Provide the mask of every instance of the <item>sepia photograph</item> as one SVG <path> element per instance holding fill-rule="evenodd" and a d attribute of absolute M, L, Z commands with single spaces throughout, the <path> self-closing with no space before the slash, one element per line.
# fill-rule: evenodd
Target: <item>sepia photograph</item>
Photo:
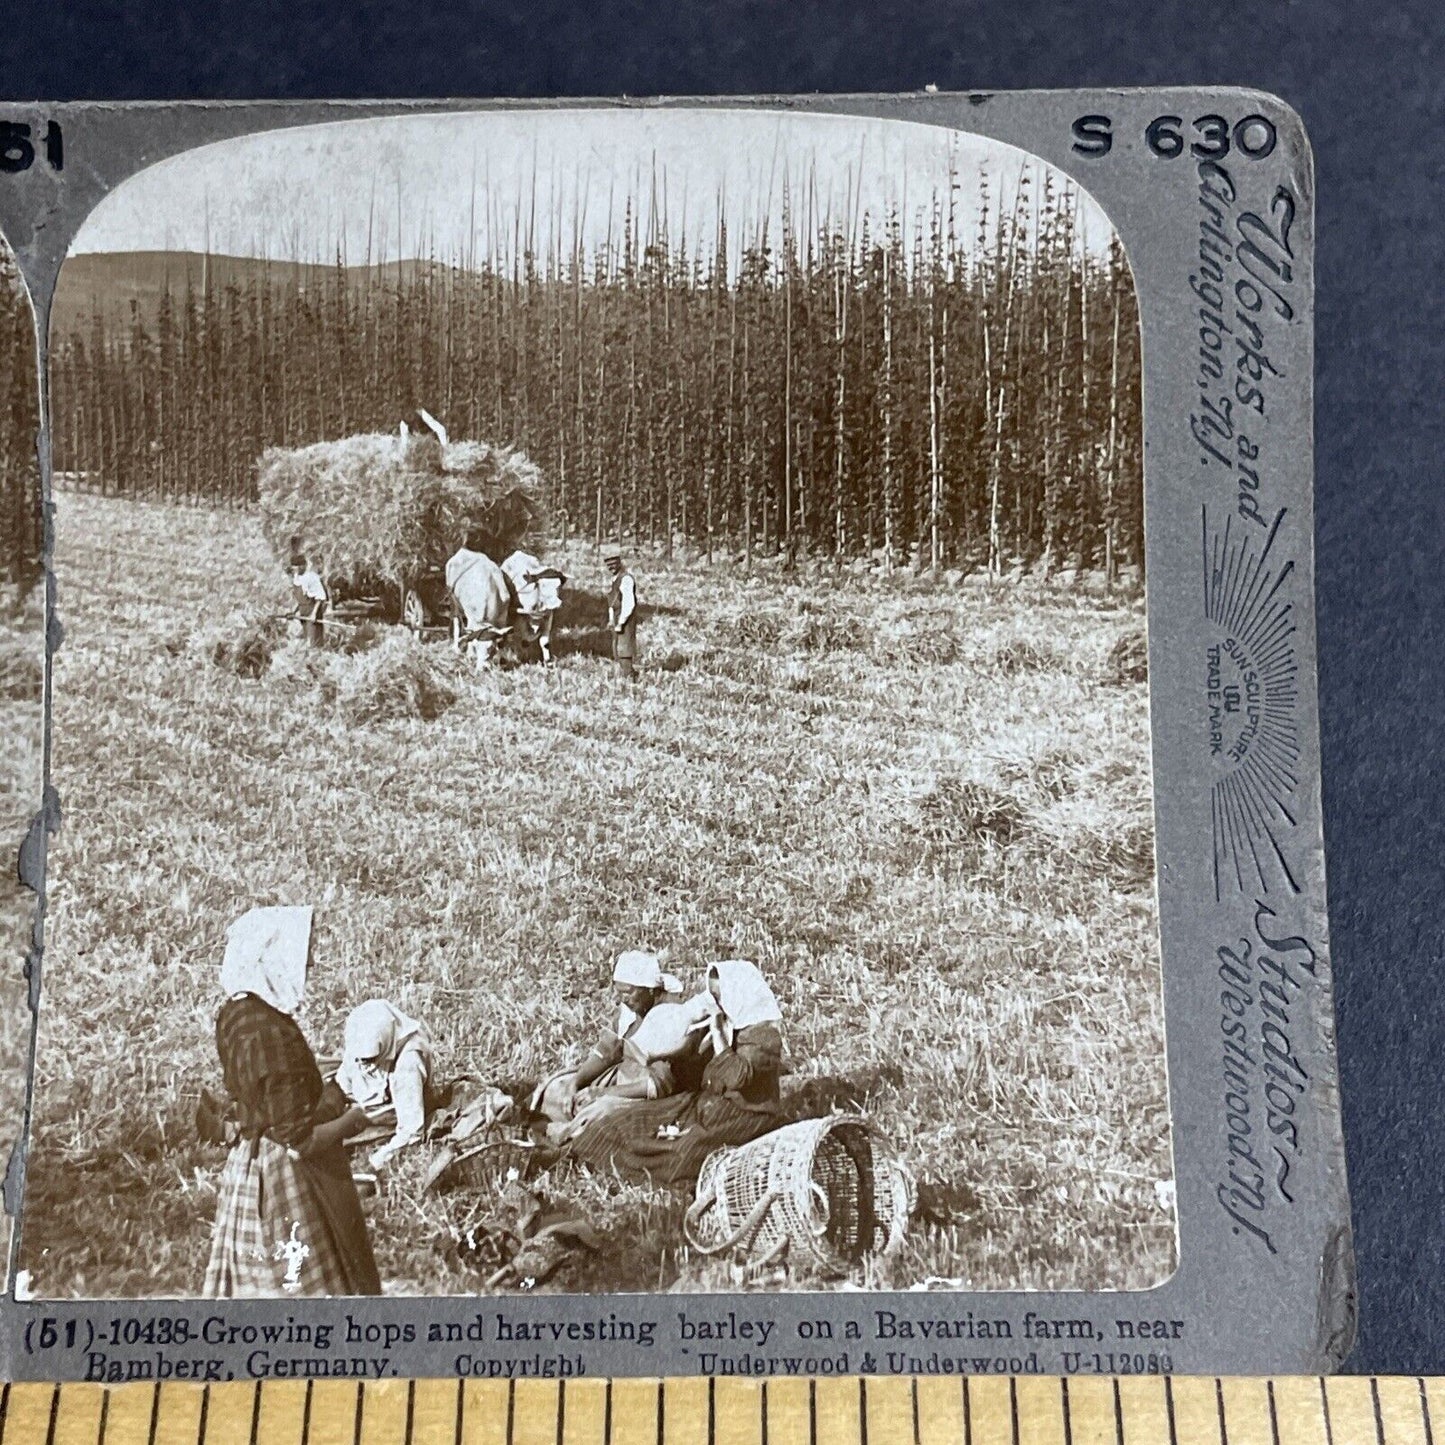
<path fill-rule="evenodd" d="M 45 949 L 16 1281 L 29 1298 L 111 1299 L 817 1290 L 1132 1291 L 1163 1284 L 1178 1263 L 1155 861 L 1147 641 L 1140 316 L 1129 261 L 1106 212 L 1071 178 L 1021 149 L 937 125 L 762 109 L 618 107 L 406 115 L 276 129 L 190 149 L 119 184 L 89 214 L 61 270 L 49 326 L 56 614 L 50 780 L 63 802 L 46 867 Z M 36 550 L 6 557 L 4 708 L 12 733 L 35 739 L 5 773 L 6 818 L 18 834 L 39 801 L 43 610 Z M 35 381 L 29 304 L 0 258 L 0 453 L 6 509 L 35 533 Z M 23 955 L 33 896 L 7 884 L 5 938 Z"/>

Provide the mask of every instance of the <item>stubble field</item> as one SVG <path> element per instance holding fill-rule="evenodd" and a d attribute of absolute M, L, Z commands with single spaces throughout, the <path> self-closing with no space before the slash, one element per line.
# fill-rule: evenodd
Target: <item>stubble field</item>
<path fill-rule="evenodd" d="M 58 500 L 56 564 L 65 641 L 54 666 L 54 774 L 64 818 L 51 852 L 45 985 L 21 1262 L 41 1296 L 170 1296 L 200 1290 L 223 1151 L 197 1143 L 191 1123 L 198 1087 L 220 1085 L 212 1034 L 225 926 L 253 904 L 315 905 L 314 970 L 300 1021 L 318 1053 L 335 1051 L 347 1008 L 381 994 L 428 1024 L 441 1070 L 499 1080 L 533 1077 L 582 1051 L 608 1017 L 610 961 L 624 947 L 654 947 L 691 986 L 715 958 L 752 957 L 771 979 L 786 1012 L 787 1096 L 847 1093 L 874 1115 L 920 1180 L 923 1209 L 901 1254 L 863 1280 L 900 1288 L 934 1278 L 973 1288 L 1147 1288 L 1172 1272 L 1175 1241 L 1154 882 L 1146 684 L 1116 666 L 1115 645 L 1142 632 L 1142 604 L 1077 587 L 821 574 L 811 579 L 639 559 L 644 680 L 633 690 L 611 679 L 596 626 L 603 572 L 586 549 L 562 560 L 574 589 L 552 674 L 533 667 L 475 677 L 443 647 L 395 635 L 355 657 L 284 644 L 259 677 L 216 664 L 213 649 L 282 595 L 254 517 L 63 494 Z M 679 1200 L 569 1169 L 541 1182 L 608 1236 L 608 1249 L 564 1269 L 546 1289 L 691 1289 L 721 1282 L 681 1244 Z M 421 1196 L 430 1145 L 399 1161 L 369 1211 L 377 1258 L 389 1293 L 466 1293 L 478 1287 L 441 1246 L 487 1200 L 467 1193 Z"/>

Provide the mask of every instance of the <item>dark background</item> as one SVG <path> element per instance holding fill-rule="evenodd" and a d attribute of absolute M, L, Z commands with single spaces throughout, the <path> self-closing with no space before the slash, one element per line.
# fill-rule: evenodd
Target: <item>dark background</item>
<path fill-rule="evenodd" d="M 1439 225 L 1445 218 L 1445 4 L 1440 0 L 1347 4 L 1337 0 L 983 0 L 908 4 L 869 0 L 650 0 L 507 0 L 446 6 L 337 0 L 330 3 L 149 5 L 21 0 L 0 17 L 0 92 L 17 100 L 599 95 L 1016 88 L 1212 83 L 1266 87 L 1302 113 L 1316 152 L 1318 187 L 1317 410 L 1318 621 L 1330 902 L 1344 1101 L 1358 1252 L 1361 1325 L 1353 1370 L 1445 1374 L 1445 1115 L 1436 1081 L 1445 1071 L 1445 762 L 1436 743 L 1445 688 L 1445 434 L 1440 380 L 1445 359 L 1445 293 Z"/>

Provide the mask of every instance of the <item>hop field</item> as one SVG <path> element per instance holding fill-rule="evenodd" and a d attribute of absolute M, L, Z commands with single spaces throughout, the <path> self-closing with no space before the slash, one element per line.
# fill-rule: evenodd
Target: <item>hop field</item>
<path fill-rule="evenodd" d="M 935 1278 L 977 1288 L 1147 1288 L 1172 1272 L 1175 1242 L 1153 863 L 1146 683 L 1118 666 L 1116 648 L 1142 630 L 1141 605 L 1078 587 L 771 573 L 638 561 L 645 676 L 635 690 L 615 682 L 600 655 L 601 566 L 586 552 L 561 560 L 575 580 L 552 674 L 530 667 L 476 677 L 444 647 L 388 635 L 364 650 L 314 652 L 256 625 L 285 591 L 254 516 L 64 494 L 58 504 L 56 562 L 65 643 L 54 664 L 53 771 L 64 820 L 52 844 L 42 1013 L 21 1261 L 42 1296 L 168 1296 L 200 1289 L 222 1152 L 197 1143 L 191 1122 L 199 1087 L 219 1085 L 212 1035 L 225 925 L 259 902 L 316 905 L 315 963 L 301 1022 L 318 1053 L 335 1051 L 348 1007 L 385 995 L 432 1029 L 441 1071 L 503 1081 L 535 1076 L 585 1048 L 607 1017 L 611 958 L 624 947 L 652 946 L 690 983 L 717 957 L 752 957 L 772 980 L 786 1013 L 787 1095 L 806 1105 L 840 1098 L 863 1104 L 900 1148 L 920 1183 L 920 1212 L 903 1253 L 864 1282 L 901 1287 Z M 716 1288 L 717 1269 L 687 1255 L 677 1199 L 574 1171 L 542 1181 L 608 1236 L 608 1248 L 558 1275 L 546 1289 L 631 1290 Z M 377 1258 L 389 1292 L 454 1294 L 478 1287 L 445 1253 L 450 1233 L 486 1202 L 468 1191 L 423 1198 L 426 1146 L 398 1164 L 369 1210 Z"/>

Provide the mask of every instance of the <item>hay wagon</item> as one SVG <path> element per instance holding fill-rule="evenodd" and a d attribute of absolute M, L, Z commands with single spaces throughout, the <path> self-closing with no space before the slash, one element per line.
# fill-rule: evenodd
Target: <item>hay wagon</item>
<path fill-rule="evenodd" d="M 332 598 L 332 616 L 339 622 L 379 621 L 405 626 L 421 636 L 450 630 L 452 605 L 444 574 L 446 560 L 471 537 L 499 559 L 518 546 L 540 525 L 543 477 L 525 453 L 478 442 L 447 442 L 444 435 L 403 433 L 399 435 L 365 434 L 299 448 L 273 448 L 264 453 L 257 464 L 257 497 L 264 533 L 281 566 L 300 550 L 324 578 Z"/>

